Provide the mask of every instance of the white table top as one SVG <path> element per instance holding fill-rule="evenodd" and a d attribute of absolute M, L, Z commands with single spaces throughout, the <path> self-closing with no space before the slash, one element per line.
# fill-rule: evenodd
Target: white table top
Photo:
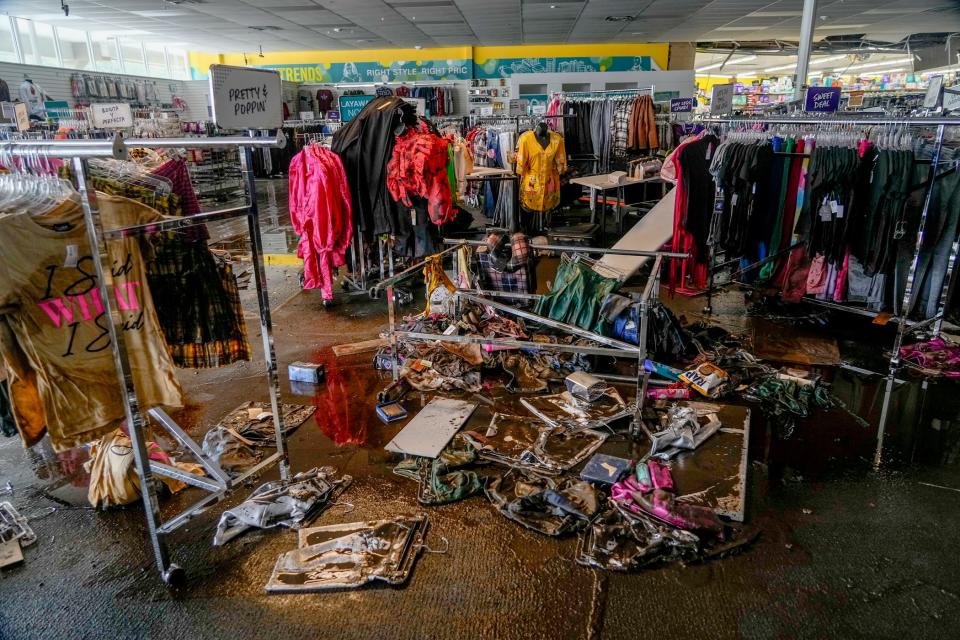
<path fill-rule="evenodd" d="M 663 181 L 659 176 L 642 179 L 627 178 L 623 183 L 619 184 L 610 182 L 609 177 L 612 174 L 600 174 L 598 175 L 584 176 L 570 179 L 570 183 L 588 187 L 592 189 L 603 191 L 616 189 L 620 187 L 652 182 Z"/>

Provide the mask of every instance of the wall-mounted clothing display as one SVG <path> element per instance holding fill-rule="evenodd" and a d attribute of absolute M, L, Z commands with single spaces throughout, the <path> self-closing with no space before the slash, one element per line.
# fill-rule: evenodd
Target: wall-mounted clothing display
<path fill-rule="evenodd" d="M 527 131 L 519 137 L 516 161 L 516 172 L 521 177 L 520 196 L 522 206 L 530 211 L 547 212 L 557 207 L 560 201 L 560 175 L 567 170 L 567 158 L 564 137 L 553 131 L 548 131 L 549 143 L 543 146 L 534 131 Z"/>

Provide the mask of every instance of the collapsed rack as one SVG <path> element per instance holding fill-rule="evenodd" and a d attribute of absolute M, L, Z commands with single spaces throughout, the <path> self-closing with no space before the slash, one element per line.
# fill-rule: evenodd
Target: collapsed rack
<path fill-rule="evenodd" d="M 398 345 L 402 342 L 432 342 L 437 341 L 495 346 L 536 351 L 555 351 L 620 358 L 627 357 L 637 362 L 637 377 L 608 374 L 594 374 L 599 377 L 617 382 L 636 383 L 636 401 L 632 408 L 633 418 L 631 434 L 640 434 L 640 414 L 644 406 L 647 387 L 655 382 L 651 381 L 651 371 L 644 365 L 648 358 L 647 337 L 651 312 L 659 297 L 661 268 L 664 259 L 687 258 L 689 254 L 681 253 L 560 245 L 531 245 L 532 250 L 556 252 L 584 256 L 588 254 L 608 254 L 655 258 L 651 272 L 638 301 L 633 304 L 639 309 L 638 344 L 634 345 L 492 299 L 539 301 L 544 296 L 535 294 L 456 288 L 451 292 L 458 305 L 460 300 L 480 305 L 581 338 L 592 340 L 602 346 L 544 343 L 520 339 L 437 334 L 400 330 L 396 327 L 396 306 L 394 285 L 419 273 L 427 263 L 425 260 L 376 285 L 385 288 L 388 308 L 388 337 L 393 381 L 399 380 L 399 356 Z M 471 246 L 487 246 L 483 241 L 445 238 L 443 243 L 450 246 L 430 258 L 436 260 Z"/>
<path fill-rule="evenodd" d="M 960 125 L 960 118 L 917 117 L 913 118 L 864 117 L 859 113 L 857 118 L 835 116 L 828 118 L 804 117 L 763 118 L 739 117 L 703 117 L 699 121 L 706 125 L 761 126 L 766 125 L 880 126 L 937 128 L 922 210 L 900 310 L 904 312 L 903 317 L 892 317 L 887 321 L 897 324 L 897 329 L 889 362 L 878 426 L 877 439 L 873 462 L 875 469 L 882 465 L 885 433 L 889 418 L 891 401 L 901 363 L 900 350 L 906 337 L 913 333 L 930 329 L 931 337 L 939 337 L 953 285 L 955 267 L 960 249 L 960 238 L 953 239 L 945 277 L 939 294 L 938 311 L 933 316 L 916 321 L 909 320 L 906 316 L 913 302 L 915 280 L 923 248 L 925 227 L 930 210 L 944 144 L 945 128 Z M 803 302 L 831 309 L 873 318 L 881 314 L 866 309 L 804 296 Z M 789 247 L 749 266 L 739 269 L 739 273 L 751 270 L 803 244 L 794 241 Z M 715 250 L 710 246 L 710 258 L 707 312 L 710 312 L 710 297 L 714 288 L 713 282 Z M 717 198 L 723 198 L 722 188 L 717 186 Z M 863 372 L 860 368 L 852 369 Z"/>
<path fill-rule="evenodd" d="M 180 583 L 185 575 L 182 568 L 170 560 L 165 537 L 243 485 L 247 479 L 278 462 L 281 479 L 287 479 L 290 473 L 280 409 L 280 393 L 260 229 L 252 155 L 255 148 L 283 147 L 285 139 L 280 135 L 274 138 L 232 137 L 123 139 L 116 136 L 111 140 L 35 140 L 0 143 L 0 156 L 7 158 L 36 159 L 60 159 L 72 161 L 97 279 L 97 289 L 103 308 L 111 320 L 107 325 L 119 386 L 124 395 L 124 409 L 143 501 L 150 542 L 161 577 L 168 584 Z M 240 217 L 247 217 L 267 379 L 276 438 L 276 451 L 241 475 L 233 477 L 215 461 L 205 455 L 202 449 L 172 418 L 157 407 L 146 412 L 182 446 L 197 458 L 210 477 L 198 476 L 148 458 L 144 430 L 145 420 L 135 388 L 121 320 L 112 290 L 114 286 L 112 272 L 103 265 L 108 264 L 107 241 L 177 230 Z M 247 201 L 244 205 L 146 224 L 104 230 L 95 191 L 88 184 L 88 160 L 94 158 L 128 159 L 128 147 L 167 148 L 239 149 L 241 170 L 247 190 Z M 176 479 L 208 492 L 206 496 L 165 522 L 161 518 L 153 477 L 154 473 Z"/>

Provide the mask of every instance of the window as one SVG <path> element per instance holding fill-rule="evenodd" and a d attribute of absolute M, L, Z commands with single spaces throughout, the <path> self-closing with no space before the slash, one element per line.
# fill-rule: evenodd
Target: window
<path fill-rule="evenodd" d="M 66 68 L 82 70 L 90 70 L 94 69 L 87 43 L 87 32 L 63 27 L 57 27 L 56 31 L 60 45 L 63 66 Z"/>
<path fill-rule="evenodd" d="M 166 61 L 166 56 L 163 45 L 145 44 L 146 59 L 147 67 L 147 75 L 159 77 L 169 77 Z"/>
<path fill-rule="evenodd" d="M 49 25 L 19 18 L 15 20 L 23 57 L 23 63 L 47 66 L 59 66 L 59 61 L 57 55 L 53 27 Z"/>
<path fill-rule="evenodd" d="M 100 32 L 95 32 L 90 34 L 91 36 L 95 68 L 99 71 L 117 73 L 122 73 L 121 65 L 119 60 L 116 37 L 109 37 Z"/>
<path fill-rule="evenodd" d="M 132 41 L 121 38 L 120 42 L 124 71 L 124 73 L 134 75 L 146 75 L 147 72 L 143 49 L 140 41 Z"/>
<path fill-rule="evenodd" d="M 11 19 L 6 16 L 0 15 L 0 61 L 5 62 L 19 62 L 14 44 Z"/>
<path fill-rule="evenodd" d="M 186 52 L 180 51 L 168 50 L 168 57 L 170 68 L 170 77 L 174 79 L 188 80 L 190 78 Z"/>

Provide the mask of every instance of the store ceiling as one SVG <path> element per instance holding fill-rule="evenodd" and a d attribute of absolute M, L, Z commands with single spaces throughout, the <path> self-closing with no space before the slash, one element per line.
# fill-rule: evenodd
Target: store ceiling
<path fill-rule="evenodd" d="M 803 0 L 487 0 L 67 0 L 71 15 L 64 17 L 59 0 L 0 0 L 0 9 L 12 15 L 57 25 L 182 45 L 187 48 L 212 52 L 252 52 L 261 44 L 265 51 L 556 43 L 594 43 L 798 39 Z M 865 34 L 866 38 L 894 42 L 914 33 L 939 33 L 960 31 L 960 3 L 955 0 L 820 0 L 817 38 L 849 34 Z"/>

